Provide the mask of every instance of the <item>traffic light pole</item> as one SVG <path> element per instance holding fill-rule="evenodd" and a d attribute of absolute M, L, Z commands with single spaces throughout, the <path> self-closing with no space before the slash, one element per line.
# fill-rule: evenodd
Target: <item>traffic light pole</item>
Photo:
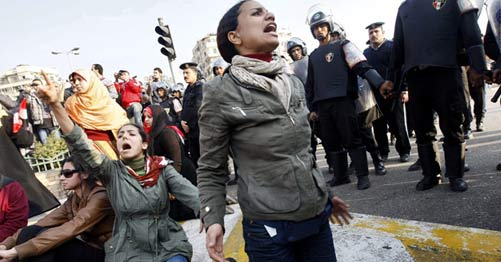
<path fill-rule="evenodd" d="M 169 63 L 169 66 L 174 86 L 176 83 L 175 77 L 173 71 L 172 62 L 170 58 L 167 58 Z M 158 21 L 159 26 L 164 26 L 163 18 L 160 17 L 159 16 Z"/>
<path fill-rule="evenodd" d="M 170 71 L 171 72 L 171 76 L 173 81 L 174 86 L 176 83 L 176 81 L 174 76 L 173 69 L 171 61 L 172 60 L 168 58 Z"/>

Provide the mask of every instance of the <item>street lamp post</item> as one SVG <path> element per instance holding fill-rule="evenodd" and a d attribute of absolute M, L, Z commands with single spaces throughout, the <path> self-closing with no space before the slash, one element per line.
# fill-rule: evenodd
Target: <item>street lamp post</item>
<path fill-rule="evenodd" d="M 72 65 L 70 59 L 70 54 L 77 55 L 79 55 L 79 52 L 80 48 L 78 47 L 76 47 L 68 51 L 63 52 L 59 51 L 52 51 L 51 54 L 55 55 L 66 54 L 70 70 L 70 71 L 74 70 L 72 68 Z"/>

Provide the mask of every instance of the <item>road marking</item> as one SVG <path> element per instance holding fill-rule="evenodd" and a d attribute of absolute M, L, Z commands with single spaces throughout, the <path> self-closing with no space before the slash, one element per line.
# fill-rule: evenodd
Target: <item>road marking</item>
<path fill-rule="evenodd" d="M 396 261 L 400 262 L 415 261 L 477 261 L 488 262 L 501 261 L 501 232 L 431 223 L 359 214 L 354 214 L 355 218 L 351 225 L 345 226 L 331 225 L 338 260 L 343 262 L 368 261 Z M 226 231 L 224 245 L 225 257 L 232 257 L 239 262 L 247 262 L 248 259 L 244 249 L 245 245 L 243 238 L 241 212 L 238 205 L 233 205 L 236 214 L 225 216 Z M 205 246 L 205 234 L 199 234 L 192 227 L 198 227 L 198 220 L 192 220 L 182 224 L 194 248 L 193 262 L 199 262 L 210 261 Z"/>

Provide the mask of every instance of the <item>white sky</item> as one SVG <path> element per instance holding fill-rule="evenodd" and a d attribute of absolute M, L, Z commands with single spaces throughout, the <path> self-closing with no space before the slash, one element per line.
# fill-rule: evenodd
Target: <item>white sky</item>
<path fill-rule="evenodd" d="M 120 69 L 126 69 L 141 79 L 151 74 L 153 68 L 159 66 L 165 73 L 169 72 L 167 60 L 159 51 L 161 47 L 157 42 L 158 35 L 154 31 L 158 17 L 163 17 L 165 23 L 169 25 L 172 32 L 177 58 L 173 63 L 176 81 L 182 82 L 178 65 L 192 59 L 192 49 L 197 41 L 209 33 L 215 33 L 220 19 L 227 9 L 237 2 L 236 0 L 114 0 L 71 0 L 47 0 L 41 1 L 29 0 L 1 1 L 0 21 L 0 72 L 10 69 L 19 64 L 25 64 L 54 67 L 62 73 L 63 78 L 70 73 L 69 61 L 65 55 L 52 56 L 51 51 L 66 51 L 80 46 L 80 55 L 69 57 L 73 69 L 84 67 L 89 69 L 92 63 L 102 63 L 107 78 Z M 317 46 L 305 22 L 308 8 L 317 3 L 325 3 L 332 7 L 335 21 L 343 25 L 347 32 L 348 38 L 362 49 L 366 48 L 367 32 L 364 27 L 372 22 L 381 21 L 386 22 L 385 30 L 387 38 L 392 38 L 396 12 L 402 0 L 356 0 L 338 1 L 278 0 L 264 0 L 258 1 L 275 14 L 278 27 L 291 29 L 293 35 L 301 38 L 307 42 L 310 52 Z M 480 19 L 481 30 L 485 30 L 486 20 Z"/>

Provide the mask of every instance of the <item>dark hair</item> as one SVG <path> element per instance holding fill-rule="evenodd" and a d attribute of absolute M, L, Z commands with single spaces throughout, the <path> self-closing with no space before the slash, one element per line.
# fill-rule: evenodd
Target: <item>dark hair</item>
<path fill-rule="evenodd" d="M 88 178 L 86 179 L 85 180 L 87 184 L 90 188 L 92 188 L 96 185 L 97 181 L 97 179 L 92 175 L 88 172 L 84 166 L 83 161 L 82 161 L 74 155 L 69 155 L 71 156 L 67 157 L 61 161 L 61 168 L 63 167 L 65 163 L 69 162 L 73 164 L 74 168 L 80 172 L 83 172 L 89 174 Z"/>
<path fill-rule="evenodd" d="M 152 70 L 155 71 L 157 71 L 161 74 L 163 74 L 163 71 L 160 69 L 162 68 L 156 67 Z"/>
<path fill-rule="evenodd" d="M 228 39 L 228 33 L 236 29 L 238 25 L 238 17 L 240 13 L 240 9 L 243 3 L 244 3 L 250 0 L 242 0 L 229 9 L 223 16 L 220 21 L 217 30 L 217 43 L 218 49 L 221 55 L 226 62 L 230 63 L 233 57 L 238 54 L 238 52 L 232 43 Z"/>
<path fill-rule="evenodd" d="M 118 75 L 121 75 L 125 73 L 129 74 L 130 73 L 126 70 L 119 70 Z"/>
<path fill-rule="evenodd" d="M 142 142 L 147 142 L 147 135 L 143 129 L 143 127 L 135 123 L 129 123 L 122 125 L 118 130 L 119 133 L 121 129 L 126 126 L 133 126 L 137 128 L 140 135 L 142 139 Z"/>
<path fill-rule="evenodd" d="M 32 82 L 37 81 L 43 84 L 43 81 L 39 78 L 34 78 L 32 81 Z"/>
<path fill-rule="evenodd" d="M 99 64 L 93 64 L 93 68 L 99 72 L 99 74 L 103 75 L 103 67 Z"/>

